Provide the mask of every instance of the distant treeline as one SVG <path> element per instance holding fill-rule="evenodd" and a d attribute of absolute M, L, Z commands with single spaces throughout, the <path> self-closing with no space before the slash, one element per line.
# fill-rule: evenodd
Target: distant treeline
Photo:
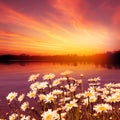
<path fill-rule="evenodd" d="M 10 55 L 12 54 L 2 55 L 0 57 L 0 62 L 31 62 L 29 61 L 34 62 L 38 62 L 36 61 L 41 62 L 85 62 L 89 63 L 89 62 L 105 64 L 105 63 L 110 64 L 120 64 L 120 51 L 117 51 L 113 52 L 109 52 L 101 54 L 98 54 L 86 56 L 70 55 L 62 55 L 46 56 L 32 56 L 24 54 L 18 55 Z"/>

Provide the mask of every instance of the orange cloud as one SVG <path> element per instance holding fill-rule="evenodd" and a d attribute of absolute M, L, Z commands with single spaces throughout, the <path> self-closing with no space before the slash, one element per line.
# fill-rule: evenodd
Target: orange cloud
<path fill-rule="evenodd" d="M 79 29 L 83 30 L 81 29 L 86 30 L 84 29 L 89 30 L 93 30 L 93 32 L 95 27 L 95 30 L 98 25 L 98 28 L 104 28 L 105 31 L 105 26 L 104 26 L 97 22 L 88 20 L 87 18 L 86 20 L 85 14 L 89 14 L 89 10 L 90 12 L 89 7 L 90 6 L 89 3 L 85 0 L 79 0 L 81 1 L 77 0 L 54 0 L 53 4 L 52 2 L 54 8 L 60 12 L 63 16 L 61 17 L 65 20 L 63 21 L 68 21 L 72 27 L 76 30 L 81 30 Z M 108 30 L 106 27 L 106 31 Z M 87 9 L 82 9 L 85 8 Z"/>
<path fill-rule="evenodd" d="M 57 50 L 64 50 L 59 43 L 59 45 L 54 43 L 45 42 L 43 42 L 47 40 L 45 40 L 39 41 L 39 38 L 30 37 L 25 35 L 12 32 L 6 31 L 4 31 L 0 30 L 0 43 L 1 47 L 0 49 L 3 53 L 5 52 L 7 53 L 8 51 L 8 53 L 12 51 L 12 53 L 20 53 L 35 54 L 51 54 L 52 51 L 53 53 Z"/>
<path fill-rule="evenodd" d="M 110 32 L 108 28 L 102 25 L 97 23 L 97 22 L 95 23 L 94 21 L 90 21 L 85 18 L 84 14 L 89 14 L 89 5 L 86 0 L 85 1 L 81 0 L 82 1 L 76 0 L 55 0 L 53 4 L 53 7 L 55 7 L 55 9 L 59 10 L 59 12 L 63 15 L 63 19 L 69 22 L 70 22 L 70 23 L 74 29 L 75 32 L 77 33 L 77 32 L 82 34 L 86 33 L 90 35 L 91 33 L 91 36 L 96 36 L 101 39 L 102 37 L 106 39 L 106 37 L 108 37 Z M 83 8 L 83 6 L 87 8 L 85 11 Z"/>
<path fill-rule="evenodd" d="M 80 9 L 80 6 L 85 2 L 81 1 L 82 2 L 79 1 L 78 3 L 78 0 L 56 0 L 52 3 L 54 8 L 56 9 L 63 15 L 63 19 L 71 23 L 73 20 L 76 21 L 80 20 L 78 21 L 82 22 L 81 21 L 83 22 L 84 21 L 84 17 L 82 15 L 83 9 L 79 15 L 78 10 L 78 6 Z"/>
<path fill-rule="evenodd" d="M 4 44 L 4 47 L 6 46 L 12 51 L 22 52 L 26 53 L 43 54 L 75 54 L 80 54 L 78 53 L 86 54 L 90 54 L 94 52 L 96 52 L 108 50 L 112 48 L 113 42 L 112 43 L 113 36 L 110 34 L 112 33 L 108 26 L 103 25 L 97 22 L 89 21 L 91 20 L 86 19 L 85 15 L 90 13 L 89 12 L 89 3 L 85 0 L 52 0 L 51 5 L 55 11 L 56 11 L 60 14 L 54 14 L 49 12 L 45 13 L 49 16 L 37 16 L 42 20 L 36 20 L 33 15 L 33 17 L 31 17 L 26 14 L 21 13 L 16 10 L 13 9 L 4 4 L 0 3 L 0 18 L 1 16 L 0 22 L 2 23 L 11 25 L 15 32 L 8 32 L 1 30 L 0 33 L 0 39 L 1 43 L 0 44 Z M 17 28 L 19 30 L 15 31 Z M 6 49 L 4 48 L 4 52 Z M 82 9 L 85 8 L 87 9 Z"/>
<path fill-rule="evenodd" d="M 63 28 L 51 21 L 47 20 L 44 18 L 45 20 L 43 21 L 45 21 L 51 26 L 46 25 L 46 24 L 39 21 L 37 21 L 34 19 L 18 12 L 17 12 L 3 4 L 0 4 L 0 9 L 1 9 L 6 13 L 1 17 L 5 19 L 3 20 L 2 18 L 2 21 L 0 20 L 2 22 L 16 24 L 26 28 L 31 29 L 38 32 L 39 33 L 41 33 L 53 39 L 57 39 L 62 41 L 63 38 L 57 34 L 55 38 L 55 35 L 53 38 L 53 35 L 56 31 L 56 29 L 60 31 L 67 32 L 67 30 Z M 51 29 L 52 26 L 53 26 L 55 27 Z"/>

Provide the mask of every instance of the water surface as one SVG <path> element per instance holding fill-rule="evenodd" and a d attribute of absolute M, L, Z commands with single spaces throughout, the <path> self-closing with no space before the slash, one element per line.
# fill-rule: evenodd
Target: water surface
<path fill-rule="evenodd" d="M 50 73 L 54 73 L 56 74 L 56 78 L 61 77 L 60 73 L 66 70 L 72 70 L 73 72 L 71 75 L 72 77 L 79 78 L 81 73 L 84 74 L 84 84 L 86 85 L 88 80 L 86 79 L 100 76 L 102 80 L 101 82 L 102 84 L 112 82 L 116 83 L 120 81 L 120 69 L 116 69 L 111 67 L 104 67 L 99 65 L 83 63 L 74 64 L 72 63 L 67 64 L 57 63 L 41 63 L 37 62 L 35 63 L 23 63 L 17 64 L 19 63 L 7 64 L 0 64 L 0 109 L 3 109 L 1 110 L 5 111 L 8 109 L 7 104 L 5 98 L 9 92 L 14 91 L 18 92 L 19 93 L 27 93 L 29 90 L 29 84 L 31 84 L 27 82 L 28 78 L 31 74 L 37 73 L 41 73 L 40 74 L 39 80 L 42 81 L 42 76 L 45 74 Z"/>

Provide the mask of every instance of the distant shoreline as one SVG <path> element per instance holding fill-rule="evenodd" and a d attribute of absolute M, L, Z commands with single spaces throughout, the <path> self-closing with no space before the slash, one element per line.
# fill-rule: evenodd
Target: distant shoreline
<path fill-rule="evenodd" d="M 70 55 L 62 55 L 46 56 L 32 56 L 24 54 L 18 55 L 14 55 L 8 54 L 4 55 L 0 55 L 0 63 L 11 62 L 86 62 L 90 63 L 89 62 L 105 64 L 105 63 L 116 64 L 120 64 L 120 51 L 116 51 L 114 52 L 109 52 L 101 54 L 98 54 L 86 56 Z"/>

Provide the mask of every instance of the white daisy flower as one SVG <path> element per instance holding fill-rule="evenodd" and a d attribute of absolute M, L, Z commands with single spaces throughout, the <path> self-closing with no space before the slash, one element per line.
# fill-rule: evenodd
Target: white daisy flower
<path fill-rule="evenodd" d="M 40 116 L 42 116 L 42 120 L 58 120 L 59 116 L 59 114 L 54 110 L 53 112 L 51 109 L 47 109 L 49 110 L 45 112 Z"/>
<path fill-rule="evenodd" d="M 10 92 L 6 98 L 8 100 L 11 102 L 12 101 L 17 97 L 18 93 L 14 92 Z"/>

